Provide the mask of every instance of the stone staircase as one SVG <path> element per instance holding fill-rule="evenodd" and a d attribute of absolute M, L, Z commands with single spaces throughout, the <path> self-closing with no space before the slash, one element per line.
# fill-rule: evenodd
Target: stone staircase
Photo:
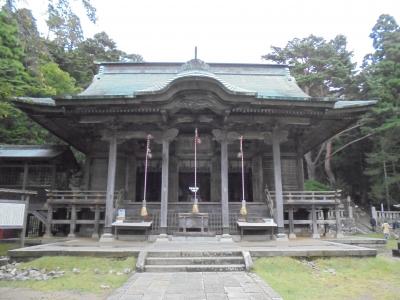
<path fill-rule="evenodd" d="M 241 251 L 150 251 L 139 255 L 137 267 L 137 271 L 152 272 L 223 272 L 242 271 L 246 270 L 246 265 L 244 255 Z"/>

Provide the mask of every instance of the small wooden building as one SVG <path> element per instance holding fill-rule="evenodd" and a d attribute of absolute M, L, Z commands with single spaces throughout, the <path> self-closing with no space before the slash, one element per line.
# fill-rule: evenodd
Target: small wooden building
<path fill-rule="evenodd" d="M 238 233 L 236 222 L 239 215 L 242 197 L 241 160 L 238 156 L 240 135 L 244 138 L 244 168 L 245 198 L 249 215 L 258 218 L 274 217 L 280 232 L 284 232 L 286 223 L 292 234 L 296 223 L 296 219 L 307 219 L 309 224 L 314 224 L 313 233 L 317 236 L 318 212 L 325 207 L 336 208 L 339 196 L 336 191 L 323 195 L 303 192 L 304 175 L 303 166 L 303 155 L 353 123 L 373 105 L 374 101 L 347 101 L 340 99 L 315 99 L 303 93 L 285 65 L 206 63 L 197 58 L 185 63 L 102 63 L 91 85 L 81 94 L 42 99 L 20 98 L 15 100 L 15 104 L 37 122 L 86 155 L 83 188 L 79 201 L 63 202 L 62 192 L 54 193 L 50 202 L 56 205 L 88 205 L 92 207 L 94 221 L 83 220 L 81 224 L 94 224 L 95 237 L 104 212 L 104 233 L 110 234 L 116 208 L 124 208 L 129 216 L 138 216 L 142 205 L 146 142 L 146 135 L 152 134 L 151 146 L 153 157 L 149 160 L 148 171 L 147 208 L 153 220 L 152 233 L 172 233 L 177 230 L 177 214 L 192 211 L 192 194 L 189 188 L 193 184 L 194 155 L 193 150 L 194 132 L 196 127 L 202 141 L 197 150 L 197 163 L 200 212 L 208 213 L 212 229 L 218 233 Z M 73 214 L 71 228 L 72 235 L 80 218 Z M 49 211 L 49 224 L 55 224 Z M 115 200 L 117 193 L 121 198 Z"/>
<path fill-rule="evenodd" d="M 46 202 L 47 199 L 46 190 L 60 190 L 69 188 L 71 176 L 79 170 L 79 166 L 69 146 L 65 145 L 0 145 L 0 188 L 9 189 L 32 190 L 38 193 L 35 195 L 31 195 L 30 200 L 28 220 L 28 232 L 34 232 L 39 233 L 40 221 L 45 224 L 47 211 Z M 4 195 L 0 193 L 0 199 L 10 199 L 10 194 Z"/>

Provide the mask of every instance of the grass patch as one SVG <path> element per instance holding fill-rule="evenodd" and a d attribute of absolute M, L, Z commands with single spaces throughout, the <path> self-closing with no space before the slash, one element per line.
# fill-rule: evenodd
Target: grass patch
<path fill-rule="evenodd" d="M 323 258 L 312 260 L 317 269 L 315 269 L 297 259 L 285 257 L 275 257 L 273 258 L 261 258 L 256 261 L 254 271 L 261 277 L 286 300 L 294 299 L 298 300 L 305 299 L 310 300 L 319 299 L 377 299 L 381 300 L 390 299 L 399 299 L 400 289 L 400 261 L 387 257 L 365 258 Z M 327 272 L 334 269 L 333 273 Z"/>
<path fill-rule="evenodd" d="M 0 256 L 6 256 L 8 251 L 8 250 L 15 249 L 20 247 L 20 244 L 18 243 L 0 243 Z"/>
<path fill-rule="evenodd" d="M 134 269 L 136 260 L 134 257 L 123 259 L 100 258 L 94 257 L 85 257 L 59 256 L 49 257 L 44 257 L 28 262 L 19 264 L 18 268 L 26 268 L 33 267 L 39 269 L 45 269 L 49 271 L 54 270 L 58 267 L 65 272 L 64 276 L 46 281 L 39 281 L 31 280 L 19 282 L 20 281 L 0 281 L 0 287 L 20 287 L 29 288 L 42 291 L 57 291 L 66 290 L 83 292 L 98 293 L 105 292 L 99 285 L 108 285 L 112 289 L 118 288 L 126 281 L 130 274 L 116 275 L 116 272 L 123 272 L 125 268 Z M 72 272 L 73 267 L 80 269 L 80 273 L 76 274 Z M 94 272 L 95 268 L 99 270 L 99 275 Z M 114 270 L 112 274 L 109 273 L 110 270 Z"/>

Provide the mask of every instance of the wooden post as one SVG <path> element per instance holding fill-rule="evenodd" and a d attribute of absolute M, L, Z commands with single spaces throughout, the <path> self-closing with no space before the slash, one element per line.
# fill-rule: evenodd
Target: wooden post
<path fill-rule="evenodd" d="M 280 138 L 278 130 L 274 128 L 272 139 L 273 156 L 274 174 L 275 192 L 276 210 L 276 214 L 278 229 L 278 233 L 284 233 L 284 221 L 283 198 L 282 180 L 281 169 L 281 165 L 280 142 Z"/>
<path fill-rule="evenodd" d="M 105 213 L 105 219 L 104 232 L 101 238 L 101 241 L 113 241 L 112 229 L 112 225 L 114 214 L 114 203 L 115 181 L 116 170 L 117 158 L 117 139 L 115 134 L 113 134 L 110 140 L 109 145 L 108 173 L 107 182 L 106 206 Z"/>
<path fill-rule="evenodd" d="M 94 217 L 94 229 L 92 234 L 92 238 L 96 239 L 99 238 L 99 229 L 100 213 L 100 209 L 99 205 L 97 205 L 95 206 Z"/>
<path fill-rule="evenodd" d="M 317 239 L 321 238 L 320 237 L 320 235 L 318 231 L 317 218 L 317 213 L 315 207 L 315 205 L 312 205 L 312 211 L 311 209 L 312 219 L 312 238 Z"/>
<path fill-rule="evenodd" d="M 294 211 L 293 207 L 289 207 L 288 211 L 289 225 L 289 237 L 290 239 L 294 239 L 296 238 L 296 234 L 294 232 Z"/>
<path fill-rule="evenodd" d="M 228 143 L 227 139 L 225 139 L 220 141 L 221 147 L 221 200 L 222 218 L 223 234 L 229 234 L 229 208 L 228 179 Z"/>
<path fill-rule="evenodd" d="M 253 194 L 253 201 L 256 202 L 264 202 L 264 192 L 263 173 L 262 156 L 260 155 L 256 155 L 252 160 L 252 172 Z"/>
<path fill-rule="evenodd" d="M 161 195 L 161 205 L 160 226 L 160 230 L 161 234 L 167 234 L 167 221 L 168 207 L 168 203 L 169 173 L 169 141 L 163 138 L 162 145 L 162 172 Z"/>
<path fill-rule="evenodd" d="M 211 198 L 211 202 L 219 202 L 221 198 L 221 186 L 220 177 L 221 173 L 220 168 L 220 162 L 217 157 L 212 157 L 211 160 L 211 180 L 210 185 L 211 193 L 210 191 Z"/>
<path fill-rule="evenodd" d="M 74 204 L 73 203 L 71 207 L 70 218 L 70 231 L 68 235 L 68 237 L 75 237 L 76 222 L 77 218 L 76 205 Z"/>
<path fill-rule="evenodd" d="M 171 153 L 170 152 L 169 162 L 170 160 L 169 167 L 169 189 L 168 201 L 177 202 L 178 202 L 179 194 L 179 170 L 178 161 L 176 157 L 171 155 Z"/>
<path fill-rule="evenodd" d="M 26 190 L 28 179 L 28 177 L 29 167 L 27 162 L 25 162 L 24 165 L 23 179 L 22 186 L 22 190 Z"/>
<path fill-rule="evenodd" d="M 52 237 L 52 233 L 51 231 L 52 225 L 53 209 L 51 204 L 49 203 L 47 203 L 48 208 L 47 215 L 46 229 L 44 237 L 46 238 L 50 238 Z"/>
<path fill-rule="evenodd" d="M 91 162 L 92 160 L 90 156 L 88 154 L 85 159 L 84 171 L 84 175 L 83 180 L 84 188 L 85 190 L 89 190 L 90 188 L 90 174 Z"/>
<path fill-rule="evenodd" d="M 23 226 L 21 232 L 20 243 L 21 241 L 21 247 L 24 247 L 25 243 L 25 239 L 27 227 L 27 222 L 29 207 L 29 195 L 22 195 L 22 200 L 24 201 L 25 205 L 24 213 Z"/>
<path fill-rule="evenodd" d="M 126 196 L 131 202 L 135 202 L 136 200 L 140 201 L 138 200 L 140 199 L 136 199 L 136 195 L 137 165 L 137 161 L 136 156 L 132 155 L 131 153 L 127 159 L 127 172 L 126 177 L 127 175 L 126 182 L 126 186 L 127 196 Z"/>
<path fill-rule="evenodd" d="M 175 128 L 171 128 L 163 132 L 161 139 L 162 145 L 162 169 L 161 196 L 161 200 L 160 223 L 160 232 L 164 237 L 167 233 L 168 219 L 168 207 L 169 185 L 169 160 L 170 156 L 169 149 L 170 142 L 177 136 L 179 131 Z"/>

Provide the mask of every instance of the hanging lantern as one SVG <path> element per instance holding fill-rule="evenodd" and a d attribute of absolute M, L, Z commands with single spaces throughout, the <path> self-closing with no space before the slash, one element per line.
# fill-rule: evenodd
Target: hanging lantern
<path fill-rule="evenodd" d="M 152 158 L 152 156 L 150 146 L 150 141 L 153 137 L 149 134 L 147 136 L 146 150 L 145 161 L 145 165 L 144 184 L 144 189 L 143 196 L 142 207 L 140 213 L 141 217 L 146 218 L 148 215 L 148 213 L 146 205 L 146 200 L 147 182 L 148 164 L 148 160 Z"/>
<path fill-rule="evenodd" d="M 240 214 L 244 217 L 248 214 L 246 205 L 244 185 L 244 162 L 243 143 L 243 136 L 240 136 L 240 151 L 238 154 L 238 158 L 241 158 L 241 162 L 242 188 L 242 205 L 240 210 Z"/>
<path fill-rule="evenodd" d="M 197 144 L 199 144 L 202 142 L 201 141 L 198 135 L 198 131 L 196 127 L 195 131 L 194 146 L 194 186 L 189 188 L 194 194 L 194 202 L 192 208 L 192 213 L 196 214 L 199 213 L 197 194 L 197 193 L 199 189 L 197 185 Z"/>

